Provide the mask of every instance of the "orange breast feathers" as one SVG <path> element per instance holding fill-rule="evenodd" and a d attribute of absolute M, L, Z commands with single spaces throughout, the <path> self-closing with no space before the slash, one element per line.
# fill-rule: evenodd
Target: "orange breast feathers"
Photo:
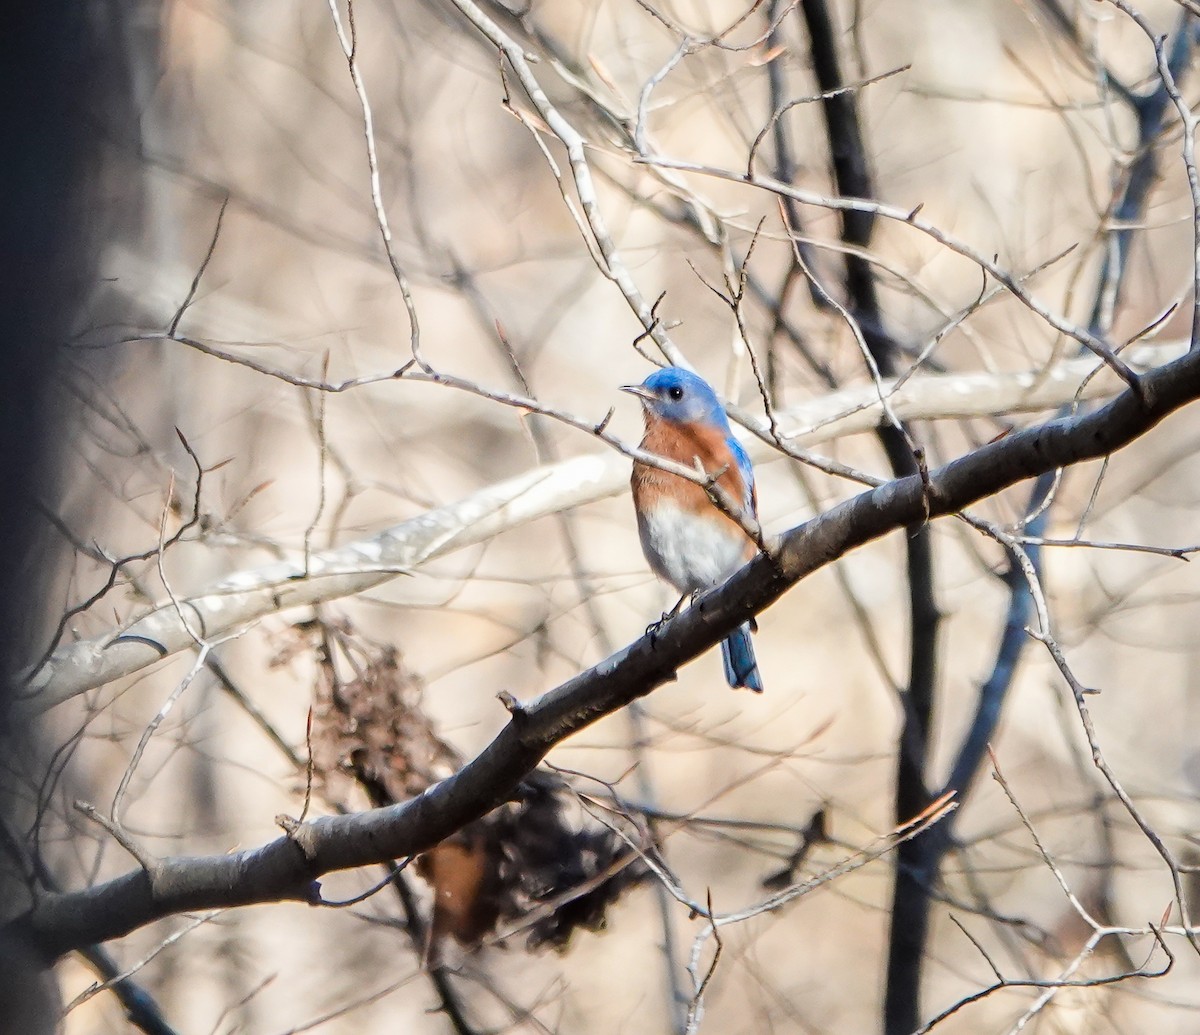
<path fill-rule="evenodd" d="M 644 416 L 646 428 L 641 447 L 645 451 L 695 469 L 697 457 L 705 472 L 710 473 L 726 468 L 716 482 L 736 506 L 747 499 L 746 487 L 735 459 L 729 451 L 723 430 L 696 424 L 677 424 L 665 421 L 647 412 Z M 660 500 L 669 499 L 681 508 L 698 513 L 711 512 L 741 535 L 745 534 L 740 525 L 717 507 L 700 485 L 665 471 L 635 461 L 631 481 L 635 505 L 642 510 L 652 509 Z M 753 491 L 750 495 L 752 512 L 757 509 Z"/>

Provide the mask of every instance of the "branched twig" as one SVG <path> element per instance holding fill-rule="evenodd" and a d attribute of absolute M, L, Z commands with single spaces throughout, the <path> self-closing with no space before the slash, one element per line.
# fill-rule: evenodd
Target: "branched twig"
<path fill-rule="evenodd" d="M 1045 630 L 1031 634 L 1044 645 L 1071 690 L 1091 752 L 1093 762 L 1130 816 L 1163 860 L 1169 870 L 1183 927 L 1193 948 L 1200 955 L 1200 941 L 1193 929 L 1188 898 L 1184 886 L 1180 864 L 1161 837 L 1133 801 L 1106 760 L 1099 744 L 1086 699 L 1091 690 L 1083 686 L 1073 674 L 1059 645 Z"/>
<path fill-rule="evenodd" d="M 103 585 L 85 600 L 67 609 L 60 619 L 44 653 L 33 665 L 34 669 L 40 668 L 47 663 L 61 640 L 71 619 L 89 610 L 109 593 L 115 585 L 120 572 L 129 564 L 161 556 L 162 551 L 180 542 L 184 535 L 199 525 L 201 517 L 201 492 L 205 471 L 197 455 L 180 429 L 176 428 L 176 434 L 196 468 L 196 477 L 193 489 L 193 507 L 188 519 L 168 538 L 159 542 L 156 546 L 139 554 L 128 555 L 116 560 L 100 555 L 109 566 L 109 573 Z M 47 511 L 51 521 L 56 519 Z M 172 494 L 168 491 L 168 503 Z"/>
<path fill-rule="evenodd" d="M 670 362 L 676 365 L 686 365 L 682 355 L 667 334 L 661 323 L 656 321 L 648 304 L 623 261 L 609 232 L 601 210 L 585 148 L 584 138 L 549 99 L 527 61 L 524 50 L 471 0 L 451 0 L 454 6 L 504 55 L 526 94 L 549 130 L 566 148 L 574 185 L 593 241 L 603 259 L 600 271 L 616 284 L 631 309 Z"/>
<path fill-rule="evenodd" d="M 795 187 L 758 174 L 747 176 L 742 173 L 694 162 L 655 156 L 638 160 L 661 168 L 692 172 L 726 181 L 742 183 L 812 206 L 885 218 L 912 227 L 944 247 L 977 265 L 1053 329 L 1075 340 L 1099 357 L 1132 389 L 1148 404 L 1144 387 L 1135 373 L 1114 351 L 1110 345 L 1084 328 L 1057 314 L 1031 294 L 1023 284 L 1023 277 L 1005 268 L 997 261 L 944 231 L 938 225 L 921 217 L 918 209 L 908 210 L 879 202 L 850 197 L 833 197 Z"/>

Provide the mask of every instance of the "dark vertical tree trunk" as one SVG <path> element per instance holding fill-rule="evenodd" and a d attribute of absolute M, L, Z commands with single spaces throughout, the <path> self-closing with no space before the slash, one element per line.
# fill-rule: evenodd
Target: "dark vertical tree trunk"
<path fill-rule="evenodd" d="M 27 755 L 37 732 L 11 710 L 13 669 L 26 660 L 24 636 L 46 601 L 45 571 L 30 564 L 35 500 L 52 477 L 61 434 L 49 418 L 48 400 L 62 346 L 89 288 L 96 240 L 89 233 L 89 217 L 94 210 L 99 118 L 118 118 L 121 112 L 120 50 L 103 41 L 105 27 L 115 24 L 115 6 L 69 0 L 41 0 L 37 3 L 9 5 L 0 39 L 0 138 L 6 142 L 0 169 L 0 749 L 7 760 Z M 28 947 L 10 942 L 0 946 L 0 1031 L 35 1035 L 56 1030 L 58 1010 L 57 991 L 52 975 Z M 15 788 L 0 783 L 0 872 L 0 909 L 19 909 L 27 891 L 20 875 L 27 867 L 11 834 L 19 826 Z M 11 779 L 11 766 L 4 766 L 2 780 Z"/>

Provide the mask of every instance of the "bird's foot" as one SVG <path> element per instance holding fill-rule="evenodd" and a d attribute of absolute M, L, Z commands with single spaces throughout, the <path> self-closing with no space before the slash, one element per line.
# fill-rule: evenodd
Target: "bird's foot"
<path fill-rule="evenodd" d="M 659 630 L 682 610 L 684 604 L 692 598 L 693 594 L 683 594 L 673 607 L 669 611 L 662 613 L 659 619 L 646 627 L 645 635 L 649 637 L 653 643 Z"/>

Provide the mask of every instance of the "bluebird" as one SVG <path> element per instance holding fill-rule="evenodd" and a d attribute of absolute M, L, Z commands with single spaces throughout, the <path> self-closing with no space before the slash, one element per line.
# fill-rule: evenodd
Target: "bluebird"
<path fill-rule="evenodd" d="M 701 485 L 649 465 L 634 462 L 631 484 L 640 538 L 645 557 L 655 573 L 686 596 L 718 586 L 756 554 L 756 546 L 740 525 L 715 505 Z M 697 458 L 707 473 L 724 470 L 716 482 L 747 516 L 756 516 L 757 500 L 752 467 L 747 453 L 732 435 L 725 411 L 713 388 L 698 375 L 676 366 L 654 371 L 641 385 L 622 386 L 622 390 L 640 397 L 646 429 L 640 447 L 647 452 L 694 468 Z M 726 677 L 731 687 L 744 687 L 762 693 L 763 687 L 750 637 L 752 625 L 749 621 L 733 632 L 721 645 Z"/>

